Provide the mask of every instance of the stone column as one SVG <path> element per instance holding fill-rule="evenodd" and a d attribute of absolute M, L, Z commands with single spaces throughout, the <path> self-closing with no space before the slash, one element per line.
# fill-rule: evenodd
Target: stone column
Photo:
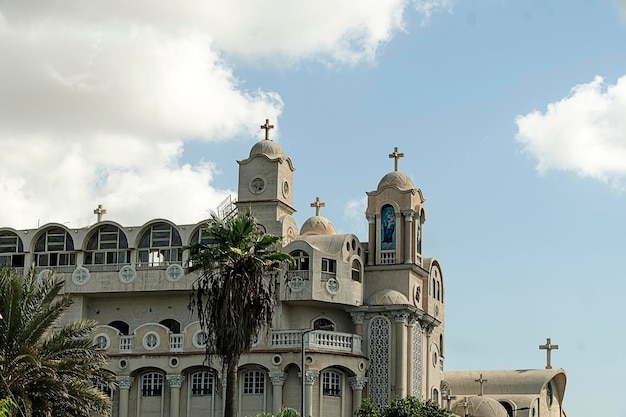
<path fill-rule="evenodd" d="M 180 405 L 180 389 L 185 376 L 179 375 L 167 375 L 166 378 L 169 384 L 170 388 L 170 417 L 179 417 Z"/>
<path fill-rule="evenodd" d="M 348 381 L 352 389 L 352 411 L 351 415 L 355 415 L 355 413 L 360 406 L 362 401 L 362 391 L 365 386 L 367 382 L 367 377 L 358 376 L 348 378 Z"/>
<path fill-rule="evenodd" d="M 407 393 L 406 389 L 407 371 L 408 366 L 406 352 L 406 339 L 405 324 L 408 317 L 407 313 L 396 313 L 394 316 L 394 320 L 396 324 L 395 340 L 396 344 L 395 363 L 395 373 L 396 377 L 395 386 L 395 395 L 401 398 L 406 397 Z"/>
<path fill-rule="evenodd" d="M 134 378 L 129 376 L 118 376 L 117 380 L 119 388 L 119 396 L 120 394 L 119 403 L 119 417 L 128 417 L 129 399 L 129 391 L 132 385 Z"/>
<path fill-rule="evenodd" d="M 415 367 L 419 365 L 415 363 L 414 358 L 414 345 L 413 341 L 414 337 L 414 327 L 416 323 L 417 319 L 415 316 L 411 316 L 408 321 L 407 330 L 407 344 L 408 348 L 407 352 L 407 356 L 409 359 L 409 366 L 407 378 L 407 391 L 412 395 L 420 399 L 420 396 L 415 394 L 415 388 L 414 384 L 415 382 L 413 377 L 415 373 Z"/>
<path fill-rule="evenodd" d="M 424 360 L 424 366 L 426 371 L 425 380 L 425 387 L 423 388 L 425 391 L 425 399 L 432 399 L 432 393 L 430 389 L 430 370 L 432 365 L 430 337 L 433 331 L 433 327 L 430 325 L 426 325 L 423 330 L 426 335 L 426 349 L 423 349 L 426 353 Z"/>
<path fill-rule="evenodd" d="M 413 242 L 412 235 L 413 217 L 416 213 L 412 210 L 402 211 L 405 221 L 403 229 L 404 235 L 404 251 L 403 249 L 404 257 L 404 263 L 412 263 L 413 256 L 412 255 L 412 244 Z"/>
<path fill-rule="evenodd" d="M 222 391 L 223 395 L 222 396 L 221 413 L 222 417 L 225 413 L 225 409 L 226 401 L 230 401 L 226 398 L 227 384 L 227 376 L 228 375 L 224 374 L 220 377 L 220 379 L 222 386 Z M 238 387 L 237 389 L 236 393 L 238 391 Z"/>
<path fill-rule="evenodd" d="M 368 262 L 367 262 L 370 266 L 375 264 L 375 260 L 378 249 L 376 246 L 376 214 L 366 214 L 368 222 L 369 233 L 368 240 L 368 252 L 369 250 L 368 258 Z"/>
<path fill-rule="evenodd" d="M 319 371 L 306 371 L 305 382 L 306 387 L 305 394 L 305 402 L 304 400 L 305 405 L 304 410 L 305 408 L 305 416 L 303 417 L 308 417 L 313 416 L 313 406 L 312 402 L 313 396 L 313 386 L 316 380 L 320 375 Z"/>
<path fill-rule="evenodd" d="M 351 318 L 354 325 L 354 334 L 356 334 L 362 337 L 363 335 L 363 326 L 365 319 L 365 313 L 363 312 L 355 312 L 351 313 Z"/>
<path fill-rule="evenodd" d="M 279 413 L 282 407 L 283 387 L 287 377 L 287 374 L 279 371 L 269 372 L 269 377 L 271 381 L 273 389 L 273 414 L 276 415 Z"/>

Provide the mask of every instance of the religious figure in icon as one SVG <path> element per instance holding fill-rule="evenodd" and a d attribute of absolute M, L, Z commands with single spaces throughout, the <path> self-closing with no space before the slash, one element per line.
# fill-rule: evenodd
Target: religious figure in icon
<path fill-rule="evenodd" d="M 384 250 L 388 250 L 395 249 L 395 227 L 396 225 L 395 212 L 392 206 L 385 206 L 382 210 L 381 216 L 382 220 L 382 247 L 380 247 Z"/>

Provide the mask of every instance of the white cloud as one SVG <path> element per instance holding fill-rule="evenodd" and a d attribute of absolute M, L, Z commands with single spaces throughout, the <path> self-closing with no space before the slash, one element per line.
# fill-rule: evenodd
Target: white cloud
<path fill-rule="evenodd" d="M 524 150 L 537 159 L 537 169 L 541 173 L 551 170 L 572 171 L 583 177 L 589 177 L 618 186 L 626 174 L 626 101 L 626 76 L 622 76 L 614 85 L 606 85 L 602 77 L 596 77 L 591 83 L 576 85 L 567 97 L 548 105 L 545 113 L 534 111 L 529 114 L 517 116 L 516 121 L 518 128 L 516 140 L 523 144 Z"/>
<path fill-rule="evenodd" d="M 353 233 L 357 235 L 360 240 L 367 239 L 368 233 L 367 226 L 367 222 L 364 221 L 367 204 L 367 196 L 365 196 L 360 199 L 354 200 L 349 200 L 344 207 L 343 222 L 350 229 L 345 231 L 338 231 L 341 233 Z"/>
<path fill-rule="evenodd" d="M 237 55 L 252 61 L 285 62 L 312 59 L 351 64 L 375 59 L 377 50 L 402 29 L 406 7 L 420 7 L 421 1 L 392 0 L 388 1 L 369 0 L 302 2 L 267 0 L 258 2 L 187 0 L 176 2 L 153 0 L 86 2 L 82 0 L 6 2 L 0 6 L 0 178 L 0 225 L 21 228 L 51 221 L 67 222 L 76 228 L 92 222 L 94 204 L 103 203 L 117 222 L 139 224 L 157 215 L 179 222 L 196 222 L 231 192 L 210 186 L 216 169 L 208 161 L 194 166 L 182 164 L 181 157 L 185 144 L 191 140 L 206 141 L 229 140 L 236 136 L 260 137 L 259 122 L 267 117 L 275 121 L 284 107 L 279 93 L 244 86 L 223 56 Z"/>

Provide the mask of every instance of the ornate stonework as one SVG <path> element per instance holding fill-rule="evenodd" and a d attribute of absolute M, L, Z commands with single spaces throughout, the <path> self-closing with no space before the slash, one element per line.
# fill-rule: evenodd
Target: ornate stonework
<path fill-rule="evenodd" d="M 271 381 L 272 385 L 278 385 L 282 386 L 285 382 L 287 378 L 287 374 L 283 372 L 277 371 L 273 371 L 268 373 L 269 377 Z"/>
<path fill-rule="evenodd" d="M 361 376 L 354 376 L 356 377 L 352 377 L 348 378 L 348 381 L 353 391 L 354 390 L 361 390 L 366 386 L 368 379 L 367 377 Z"/>
<path fill-rule="evenodd" d="M 117 379 L 118 385 L 120 389 L 130 389 L 132 385 L 134 378 L 129 376 L 118 376 Z"/>
<path fill-rule="evenodd" d="M 184 376 L 183 375 L 179 375 L 173 374 L 175 375 L 167 375 L 166 378 L 171 388 L 179 388 L 181 387 L 184 380 Z"/>
<path fill-rule="evenodd" d="M 372 318 L 369 324 L 370 349 L 369 392 L 370 400 L 377 409 L 382 410 L 388 402 L 389 379 L 390 341 L 390 324 L 387 318 L 380 316 Z"/>

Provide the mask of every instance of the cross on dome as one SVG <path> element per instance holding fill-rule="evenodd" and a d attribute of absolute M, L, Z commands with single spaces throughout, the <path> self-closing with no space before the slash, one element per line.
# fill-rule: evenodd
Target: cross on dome
<path fill-rule="evenodd" d="M 269 124 L 269 119 L 266 119 L 265 124 L 260 126 L 261 129 L 265 130 L 265 140 L 269 140 L 269 130 L 274 128 L 275 126 Z"/>
<path fill-rule="evenodd" d="M 97 215 L 97 222 L 99 222 L 102 220 L 102 216 L 107 213 L 107 210 L 103 208 L 103 207 L 100 203 L 97 208 L 92 212 Z"/>
<path fill-rule="evenodd" d="M 552 369 L 551 362 L 551 351 L 554 350 L 558 350 L 559 346 L 557 345 L 552 345 L 551 343 L 551 339 L 549 338 L 548 337 L 545 345 L 539 345 L 539 349 L 542 350 L 546 350 L 547 358 L 547 364 L 545 368 L 546 369 Z"/>
<path fill-rule="evenodd" d="M 483 376 L 481 372 L 479 379 L 476 379 L 475 382 L 478 382 L 480 385 L 480 391 L 479 396 L 483 396 L 484 395 L 483 384 L 488 381 L 487 379 L 483 379 Z"/>
<path fill-rule="evenodd" d="M 394 147 L 394 152 L 391 154 L 389 154 L 389 158 L 393 158 L 394 160 L 394 171 L 398 171 L 398 160 L 403 157 L 404 157 L 404 153 L 399 153 L 398 151 L 398 147 Z"/>
<path fill-rule="evenodd" d="M 325 203 L 321 202 L 319 197 L 316 197 L 316 201 L 315 202 L 310 204 L 311 207 L 315 207 L 316 211 L 316 216 L 320 216 L 320 211 L 321 207 L 325 207 Z"/>

